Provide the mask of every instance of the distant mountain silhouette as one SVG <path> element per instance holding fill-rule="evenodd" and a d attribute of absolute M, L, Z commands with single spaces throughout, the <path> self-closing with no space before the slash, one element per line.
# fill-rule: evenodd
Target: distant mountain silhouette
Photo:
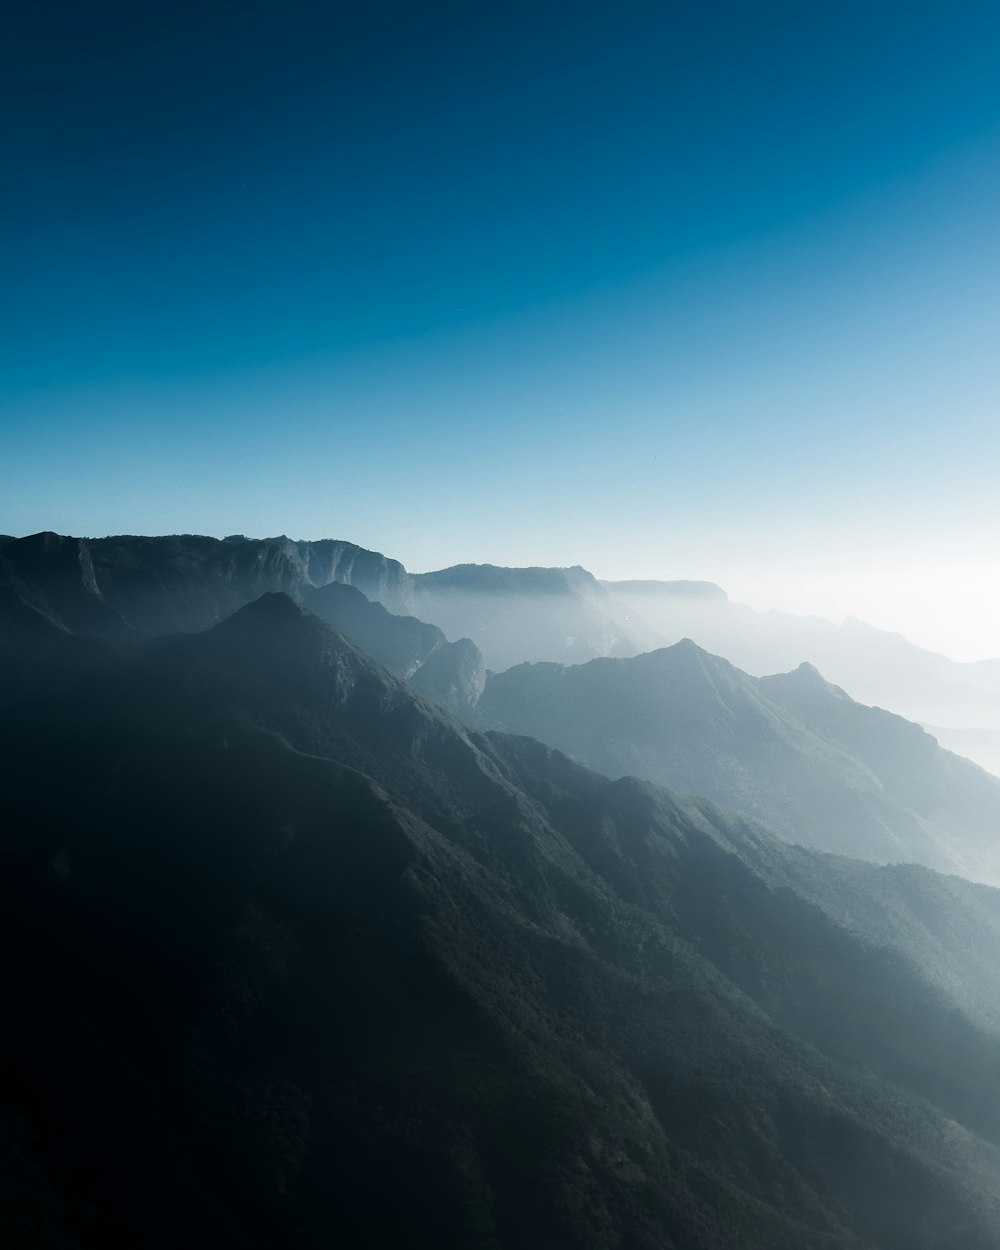
<path fill-rule="evenodd" d="M 656 580 L 626 580 L 614 582 L 605 582 L 601 584 L 613 594 L 621 598 L 648 596 L 657 599 L 664 597 L 716 602 L 728 602 L 728 597 L 723 589 L 711 582 L 686 580 L 660 581 Z"/>
<path fill-rule="evenodd" d="M 461 565 L 412 577 L 415 614 L 440 626 L 449 637 L 468 636 L 480 647 L 488 667 L 501 670 L 524 660 L 554 660 L 573 663 L 604 655 L 631 655 L 642 649 L 641 631 L 629 630 L 611 597 L 590 573 L 583 569 L 505 568 L 489 565 Z"/>
<path fill-rule="evenodd" d="M 710 652 L 726 658 L 750 674 L 761 676 L 790 669 L 808 661 L 863 703 L 884 707 L 930 728 L 944 745 L 969 756 L 1000 776 L 1000 660 L 961 664 L 913 644 L 899 634 L 880 630 L 848 616 L 841 626 L 825 619 L 778 612 L 758 612 L 718 594 L 678 593 L 679 582 L 644 582 L 603 582 L 605 588 L 627 611 L 641 617 L 663 646 L 689 637 Z"/>
<path fill-rule="evenodd" d="M 631 774 L 710 798 L 765 823 L 788 839 L 878 862 L 909 861 L 991 882 L 1000 882 L 1000 780 L 941 748 L 922 728 L 883 710 L 860 705 L 806 663 L 792 673 L 757 679 L 688 641 L 627 660 L 595 660 L 579 666 L 528 664 L 491 676 L 477 709 L 483 724 L 540 738 L 610 777 Z"/>
<path fill-rule="evenodd" d="M 270 592 L 206 632 L 108 642 L 50 631 L 40 651 L 9 636 L 0 654 L 0 857 L 0 947 L 5 1023 L 0 1035 L 0 1216 L 8 1244 L 79 1248 L 404 1246 L 417 1248 L 709 1250 L 995 1250 L 1000 1048 L 1000 893 L 916 868 L 882 869 L 786 846 L 755 824 L 635 780 L 608 781 L 529 738 L 472 733 L 284 594 Z M 678 654 L 696 686 L 707 661 L 691 646 Z M 725 695 L 724 668 L 710 676 Z"/>

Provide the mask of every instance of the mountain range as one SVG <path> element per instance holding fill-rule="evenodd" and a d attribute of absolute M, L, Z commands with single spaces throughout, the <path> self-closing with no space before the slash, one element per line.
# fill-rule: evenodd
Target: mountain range
<path fill-rule="evenodd" d="M 505 569 L 490 565 L 461 565 L 427 574 L 409 574 L 400 562 L 342 541 L 296 542 L 283 536 L 261 540 L 235 535 L 225 540 L 191 536 L 79 539 L 41 533 L 27 538 L 0 537 L 0 584 L 72 628 L 122 636 L 205 629 L 266 591 L 283 591 L 303 603 L 309 591 L 332 583 L 349 584 L 396 615 L 413 616 L 442 630 L 448 640 L 472 639 L 488 668 L 499 672 L 522 662 L 580 663 L 599 657 L 629 657 L 689 638 L 755 677 L 792 669 L 807 661 L 859 701 L 889 709 L 926 727 L 944 745 L 1000 775 L 1000 660 L 962 665 L 848 617 L 844 624 L 774 612 L 761 613 L 730 601 L 722 589 L 707 582 L 600 582 L 584 569 Z"/>
<path fill-rule="evenodd" d="M 538 661 L 493 673 L 472 638 L 450 641 L 441 627 L 390 609 L 365 594 L 380 595 L 398 609 L 419 604 L 455 627 L 467 626 L 479 640 L 506 639 L 509 652 L 560 651 L 560 631 L 577 627 L 581 652 L 630 650 L 652 627 L 632 615 L 624 622 L 636 632 L 628 645 L 605 612 L 632 596 L 720 611 L 733 607 L 719 589 L 706 583 L 620 583 L 617 600 L 582 570 L 503 570 L 474 565 L 415 577 L 387 558 L 343 542 L 193 538 L 79 540 L 49 534 L 5 542 L 0 549 L 0 582 L 10 600 L 64 628 L 117 640 L 206 628 L 265 591 L 288 593 L 411 686 L 471 725 L 531 734 L 613 777 L 631 774 L 707 797 L 762 821 L 784 838 L 878 862 L 915 862 L 989 882 L 1000 880 L 1000 782 L 939 747 L 934 737 L 891 713 L 857 703 L 806 662 L 788 674 L 756 678 L 688 641 L 625 658 L 608 656 L 572 665 Z"/>
<path fill-rule="evenodd" d="M 878 867 L 785 844 L 754 822 L 635 779 L 608 780 L 531 738 L 471 731 L 284 593 L 269 592 L 209 629 L 150 639 L 77 635 L 10 590 L 0 617 L 0 780 L 7 813 L 0 832 L 5 1027 L 0 1038 L 0 1214 L 6 1245 L 55 1247 L 362 1246 L 712 1250 L 994 1250 L 1000 1243 L 996 1182 L 1000 1131 L 1000 892 L 914 866 Z"/>
<path fill-rule="evenodd" d="M 761 612 L 731 601 L 718 587 L 700 584 L 649 581 L 602 583 L 614 599 L 628 609 L 633 627 L 638 620 L 659 640 L 654 645 L 672 644 L 687 636 L 754 676 L 764 676 L 810 662 L 830 680 L 863 702 L 890 709 L 929 728 L 943 745 L 973 759 L 1000 776 L 1000 660 L 960 663 L 913 644 L 897 633 L 881 630 L 849 616 L 839 625 L 820 617 L 804 617 L 775 611 Z"/>

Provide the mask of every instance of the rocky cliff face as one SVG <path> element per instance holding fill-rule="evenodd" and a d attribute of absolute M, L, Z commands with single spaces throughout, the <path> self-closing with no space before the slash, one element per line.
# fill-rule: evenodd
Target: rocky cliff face
<path fill-rule="evenodd" d="M 278 591 L 298 596 L 302 578 L 285 554 L 263 542 L 251 541 L 241 544 L 226 544 L 210 538 L 186 535 L 161 538 L 112 538 L 87 541 L 93 555 L 96 579 L 103 595 L 132 626 L 145 636 L 205 630 L 262 594 Z"/>
<path fill-rule="evenodd" d="M 298 593 L 300 578 L 295 568 L 278 550 L 260 542 L 227 543 L 204 537 L 187 535 L 154 538 L 130 536 L 101 539 L 84 539 L 42 534 L 16 540 L 3 548 L 0 580 L 75 633 L 105 637 L 147 636 L 204 629 L 265 592 L 275 590 Z"/>
<path fill-rule="evenodd" d="M 224 540 L 188 535 L 153 538 L 129 536 L 92 540 L 43 534 L 6 543 L 0 550 L 0 634 L 39 630 L 44 625 L 81 635 L 120 640 L 204 631 L 264 594 L 283 593 L 304 604 L 427 697 L 468 720 L 486 682 L 482 655 L 468 638 L 451 643 L 438 627 L 397 612 L 413 600 L 411 580 L 400 563 L 344 541 L 294 542 L 284 537 L 256 541 L 237 534 Z"/>
<path fill-rule="evenodd" d="M 203 536 L 181 535 L 160 537 L 124 536 L 101 539 L 84 539 L 42 534 L 6 543 L 0 561 L 0 581 L 75 632 L 106 636 L 126 636 L 132 632 L 146 636 L 203 630 L 265 593 L 283 592 L 299 600 L 312 588 L 336 581 L 354 585 L 370 596 L 399 609 L 409 601 L 408 578 L 401 565 L 383 556 L 344 542 L 295 543 L 288 539 L 255 540 L 236 535 L 222 541 Z"/>
<path fill-rule="evenodd" d="M 282 552 L 299 572 L 304 582 L 317 588 L 333 583 L 350 585 L 358 589 L 369 599 L 379 602 L 396 614 L 412 613 L 414 604 L 410 577 L 400 562 L 349 543 L 335 540 L 293 541 L 284 536 L 264 540 Z"/>
<path fill-rule="evenodd" d="M 73 632 L 98 634 L 109 637 L 126 637 L 135 630 L 106 597 L 97 579 L 91 544 L 86 540 L 44 532 L 5 544 L 0 555 L 0 582 L 25 602 Z"/>
<path fill-rule="evenodd" d="M 458 566 L 431 574 L 409 575 L 398 561 L 342 541 L 299 542 L 283 536 L 259 541 L 235 534 L 224 540 L 188 535 L 160 537 L 122 536 L 103 539 L 76 539 L 50 534 L 12 541 L 1 548 L 0 582 L 72 631 L 107 637 L 147 636 L 204 630 L 265 593 L 282 592 L 304 603 L 314 591 L 334 584 L 352 587 L 396 616 L 415 616 L 437 627 L 446 640 L 468 639 L 450 662 L 443 653 L 418 677 L 416 652 L 406 662 L 418 687 L 456 709 L 468 709 L 482 680 L 477 649 L 487 664 L 499 668 L 528 659 L 586 660 L 599 655 L 631 655 L 639 648 L 641 631 L 631 630 L 611 596 L 583 569 L 504 569 L 491 566 Z M 384 624 L 368 613 L 365 627 L 384 634 Z M 394 672 L 406 669 L 385 655 Z"/>

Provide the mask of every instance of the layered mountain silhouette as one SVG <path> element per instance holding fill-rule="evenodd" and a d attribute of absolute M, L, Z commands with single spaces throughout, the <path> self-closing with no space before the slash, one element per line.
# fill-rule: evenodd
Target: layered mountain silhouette
<path fill-rule="evenodd" d="M 922 728 L 884 710 L 860 705 L 806 664 L 787 674 L 756 679 L 686 639 L 674 646 L 625 660 L 601 659 L 583 665 L 525 664 L 491 676 L 477 709 L 483 724 L 541 738 L 608 776 L 635 775 L 709 798 L 759 820 L 788 839 L 877 862 L 912 861 L 989 882 L 1000 882 L 1000 781 L 969 762 L 944 750 Z"/>
<path fill-rule="evenodd" d="M 467 627 L 482 639 L 509 639 L 509 650 L 566 650 L 563 629 L 580 627 L 583 651 L 627 646 L 608 615 L 616 602 L 582 570 L 507 570 L 475 565 L 415 577 L 384 557 L 346 543 L 196 538 L 80 540 L 45 534 L 0 546 L 0 630 L 61 630 L 118 641 L 206 627 L 265 590 L 287 592 L 416 689 L 465 721 L 533 734 L 612 776 L 631 773 L 709 797 L 762 820 L 784 837 L 880 862 L 910 861 L 988 881 L 998 880 L 998 785 L 975 768 L 939 749 L 931 737 L 895 716 L 856 703 L 805 664 L 788 675 L 755 679 L 689 643 L 620 661 L 604 658 L 590 667 L 528 666 L 493 676 L 484 695 L 484 659 L 469 637 L 450 642 L 442 629 L 368 599 L 349 577 L 396 604 L 451 605 L 440 614 L 456 630 Z M 718 588 L 706 583 L 620 583 L 619 593 L 717 609 L 732 607 Z M 625 623 L 644 638 L 652 627 L 631 615 Z"/>
<path fill-rule="evenodd" d="M 400 616 L 389 612 L 381 603 L 373 602 L 353 586 L 335 582 L 309 590 L 303 597 L 308 608 L 396 675 L 403 677 L 419 692 L 464 719 L 471 719 L 485 684 L 485 666 L 479 649 L 466 637 L 450 643 L 442 631 L 411 616 Z"/>
<path fill-rule="evenodd" d="M 235 535 L 223 540 L 187 535 L 150 538 L 131 536 L 101 539 L 79 539 L 46 533 L 9 541 L 0 548 L 0 582 L 74 631 L 107 637 L 148 636 L 203 630 L 266 592 L 284 592 L 302 603 L 312 591 L 332 583 L 349 585 L 397 615 L 414 615 L 440 628 L 451 640 L 472 636 L 489 666 L 498 668 L 530 658 L 584 660 L 603 654 L 634 654 L 639 645 L 617 618 L 620 609 L 597 581 L 583 569 L 503 569 L 487 565 L 459 566 L 436 573 L 409 575 L 400 563 L 352 544 L 337 541 L 295 542 L 285 537 L 257 540 Z"/>
<path fill-rule="evenodd" d="M 209 630 L 144 641 L 72 636 L 35 609 L 41 628 L 7 629 L 0 655 L 3 1030 L 0 1036 L 0 1208 L 6 1244 L 60 1247 L 358 1246 L 722 1250 L 931 1250 L 998 1246 L 1000 893 L 918 868 L 880 868 L 784 845 L 758 825 L 633 779 L 609 781 L 530 738 L 471 732 L 283 593 L 268 593 Z"/>
<path fill-rule="evenodd" d="M 642 648 L 642 627 L 630 629 L 619 606 L 595 578 L 584 569 L 504 568 L 491 565 L 461 565 L 435 572 L 413 576 L 414 609 L 419 616 L 440 626 L 450 637 L 469 636 L 481 649 L 487 666 L 500 671 L 524 660 L 552 660 L 574 663 L 600 656 L 632 655 Z"/>
<path fill-rule="evenodd" d="M 312 590 L 333 583 L 350 585 L 397 615 L 414 616 L 441 629 L 450 641 L 469 637 L 494 671 L 535 660 L 578 664 L 597 657 L 628 657 L 688 638 L 757 677 L 810 663 L 863 702 L 888 708 L 926 726 L 944 744 L 1000 775 L 1000 661 L 961 665 L 911 644 L 901 637 L 849 619 L 842 624 L 772 612 L 761 613 L 730 601 L 720 588 L 705 582 L 675 581 L 599 582 L 583 569 L 507 569 L 489 565 L 461 565 L 427 574 L 409 574 L 398 561 L 342 541 L 299 542 L 283 536 L 261 540 L 235 535 L 223 541 L 195 536 L 80 539 L 43 534 L 0 542 L 0 584 L 69 629 L 113 638 L 205 629 L 263 593 L 279 590 L 304 603 Z"/>
<path fill-rule="evenodd" d="M 817 617 L 803 617 L 781 612 L 760 612 L 729 600 L 724 592 L 708 583 L 646 582 L 603 582 L 610 595 L 658 636 L 659 645 L 675 643 L 686 636 L 757 677 L 793 668 L 807 661 L 862 702 L 888 708 L 929 728 L 944 745 L 973 759 L 1000 776 L 1000 660 L 960 664 L 911 643 L 899 634 L 881 630 L 849 617 L 840 625 Z"/>

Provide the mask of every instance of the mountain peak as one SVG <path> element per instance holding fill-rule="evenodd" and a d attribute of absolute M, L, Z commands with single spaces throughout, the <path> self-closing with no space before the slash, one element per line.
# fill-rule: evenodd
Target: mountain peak
<path fill-rule="evenodd" d="M 279 641 L 285 649 L 290 645 L 294 647 L 321 646 L 332 638 L 350 647 L 333 628 L 309 612 L 284 592 L 268 592 L 234 612 L 202 636 L 233 643 L 246 642 L 257 648 L 263 639 L 270 645 Z"/>
<path fill-rule="evenodd" d="M 731 667 L 728 662 L 701 647 L 691 637 L 685 637 L 668 647 L 661 648 L 651 653 L 652 655 L 669 656 L 674 663 L 682 663 L 686 666 L 702 668 L 723 666 L 727 668 Z"/>
<path fill-rule="evenodd" d="M 686 636 L 680 640 L 668 649 L 678 652 L 680 654 L 689 654 L 693 653 L 702 654 L 707 654 L 694 640 Z"/>
<path fill-rule="evenodd" d="M 247 618 L 252 619 L 257 618 L 277 621 L 299 619 L 307 615 L 304 609 L 285 592 L 277 591 L 275 592 L 266 592 L 257 599 L 238 610 L 230 619 Z"/>
<path fill-rule="evenodd" d="M 780 691 L 799 696 L 820 695 L 825 697 L 851 701 L 849 696 L 839 687 L 828 681 L 812 663 L 804 661 L 794 669 L 788 672 L 769 675 L 760 679 L 763 689 L 770 694 Z"/>
<path fill-rule="evenodd" d="M 785 676 L 796 681 L 798 685 L 805 688 L 820 689 L 826 692 L 834 692 L 842 693 L 840 689 L 828 681 L 816 666 L 807 661 L 803 661 L 793 670 Z"/>
<path fill-rule="evenodd" d="M 704 682 L 716 686 L 720 683 L 726 685 L 746 679 L 746 675 L 724 658 L 702 648 L 688 636 L 668 647 L 663 647 L 620 662 L 638 672 L 669 674 L 671 680 Z"/>

